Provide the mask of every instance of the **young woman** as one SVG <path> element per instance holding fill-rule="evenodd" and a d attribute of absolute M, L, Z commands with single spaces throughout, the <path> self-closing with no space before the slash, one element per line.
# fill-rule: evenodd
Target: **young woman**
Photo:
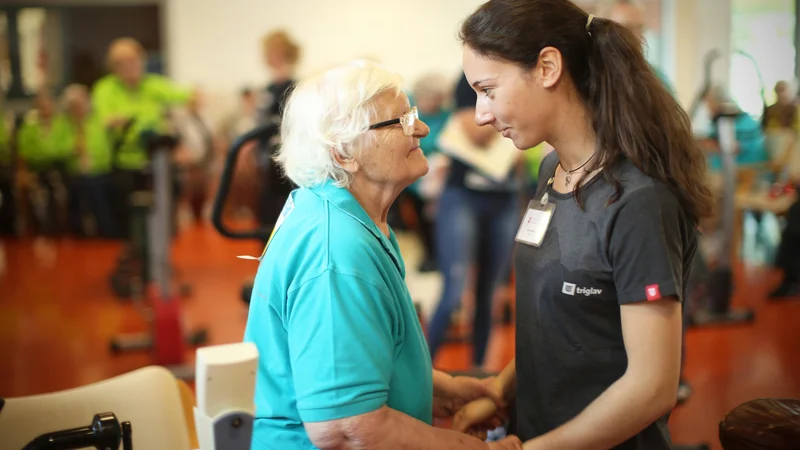
<path fill-rule="evenodd" d="M 641 39 L 620 24 L 591 16 L 568 0 L 489 0 L 464 22 L 461 33 L 464 46 L 463 68 L 477 94 L 476 122 L 491 125 L 524 150 L 546 141 L 556 149 L 541 164 L 538 188 L 516 234 L 517 323 L 516 360 L 499 376 L 496 387 L 509 400 L 516 399 L 516 433 L 529 449 L 671 449 L 667 420 L 676 400 L 681 358 L 681 310 L 691 263 L 697 248 L 696 225 L 712 208 L 712 197 L 705 183 L 705 158 L 693 138 L 688 117 L 651 68 L 643 55 Z M 481 432 L 482 422 L 498 411 L 474 402 L 461 411 L 455 425 L 462 430 Z"/>

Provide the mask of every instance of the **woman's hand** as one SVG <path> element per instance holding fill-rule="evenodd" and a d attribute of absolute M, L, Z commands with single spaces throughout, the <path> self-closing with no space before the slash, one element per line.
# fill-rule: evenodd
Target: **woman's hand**
<path fill-rule="evenodd" d="M 482 440 L 486 439 L 488 432 L 504 424 L 508 417 L 507 408 L 498 406 L 494 401 L 489 398 L 481 398 L 467 404 L 456 413 L 453 422 L 453 429 L 460 432 L 474 436 Z"/>
<path fill-rule="evenodd" d="M 451 417 L 469 403 L 477 399 L 485 398 L 489 403 L 503 405 L 501 397 L 492 387 L 494 377 L 483 379 L 462 376 L 452 377 L 441 372 L 435 377 L 433 399 L 433 417 L 442 419 Z"/>

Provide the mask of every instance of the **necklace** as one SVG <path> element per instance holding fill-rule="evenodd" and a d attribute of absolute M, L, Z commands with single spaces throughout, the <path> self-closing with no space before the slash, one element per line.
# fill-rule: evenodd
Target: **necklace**
<path fill-rule="evenodd" d="M 595 154 L 593 153 L 585 162 L 578 167 L 572 170 L 566 170 L 560 162 L 559 161 L 559 165 L 566 173 L 565 181 L 565 185 L 568 187 L 571 183 L 572 174 L 581 169 L 588 164 L 590 160 L 591 161 Z"/>

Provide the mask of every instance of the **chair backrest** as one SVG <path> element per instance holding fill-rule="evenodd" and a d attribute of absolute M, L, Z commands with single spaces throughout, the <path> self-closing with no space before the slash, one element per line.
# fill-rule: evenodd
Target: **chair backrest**
<path fill-rule="evenodd" d="M 42 434 L 73 428 L 88 426 L 95 414 L 106 412 L 114 413 L 120 422 L 131 421 L 133 449 L 150 449 L 191 450 L 190 439 L 182 404 L 181 392 L 175 377 L 164 367 L 150 366 L 120 376 L 77 388 L 46 394 L 14 398 L 8 398 L 0 414 L 0 448 L 20 449 Z"/>

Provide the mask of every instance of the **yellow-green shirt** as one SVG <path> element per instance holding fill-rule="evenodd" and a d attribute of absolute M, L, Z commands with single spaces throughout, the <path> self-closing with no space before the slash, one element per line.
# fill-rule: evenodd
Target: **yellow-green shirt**
<path fill-rule="evenodd" d="M 63 152 L 59 154 L 59 149 L 54 140 L 55 137 L 53 133 L 55 118 L 51 119 L 49 126 L 42 120 L 37 111 L 31 111 L 24 119 L 19 131 L 17 141 L 18 155 L 25 162 L 29 169 L 36 171 L 44 170 L 51 165 L 64 160 L 69 156 Z"/>
<path fill-rule="evenodd" d="M 83 122 L 84 134 L 84 144 L 85 152 L 83 158 L 78 152 L 79 126 L 66 115 L 60 115 L 54 120 L 52 133 L 57 155 L 65 155 L 70 173 L 91 174 L 95 175 L 107 173 L 111 170 L 111 149 L 109 133 L 104 124 L 96 114 L 86 118 Z"/>
<path fill-rule="evenodd" d="M 146 150 L 141 141 L 142 133 L 149 130 L 162 132 L 166 124 L 164 117 L 169 106 L 187 103 L 192 91 L 178 86 L 167 78 L 160 75 L 145 74 L 136 89 L 130 89 L 116 75 L 108 75 L 98 81 L 93 87 L 92 98 L 97 115 L 104 124 L 119 118 L 129 118 L 135 120 L 119 151 L 117 163 L 123 169 L 138 169 L 144 166 L 147 160 Z M 113 140 L 119 139 L 119 135 L 115 134 Z"/>

